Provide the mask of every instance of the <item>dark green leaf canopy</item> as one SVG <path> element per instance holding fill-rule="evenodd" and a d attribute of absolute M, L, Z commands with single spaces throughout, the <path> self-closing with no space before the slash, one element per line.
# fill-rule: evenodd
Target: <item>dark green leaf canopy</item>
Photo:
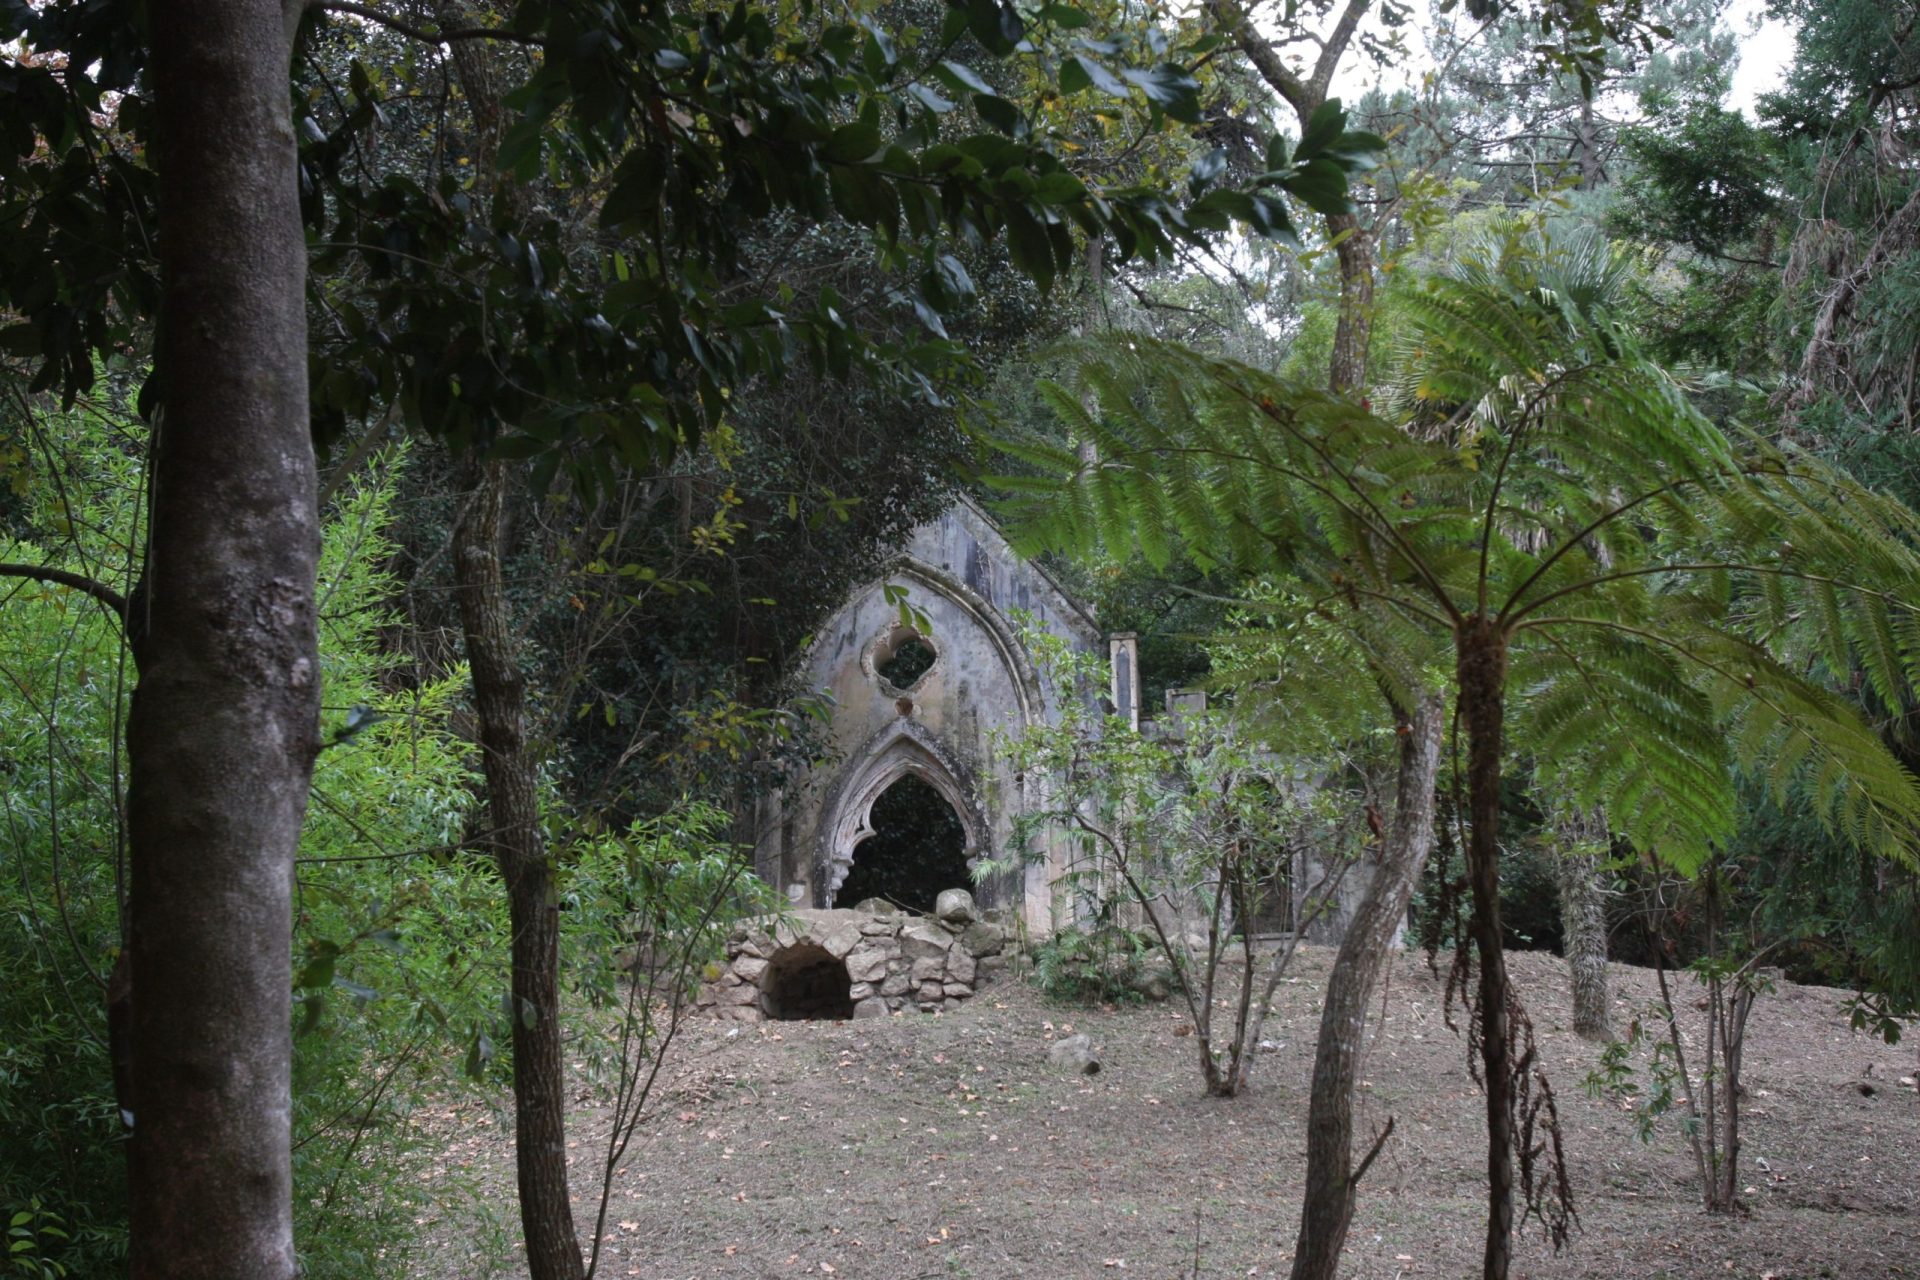
<path fill-rule="evenodd" d="M 943 320 L 968 297 L 951 248 L 1003 244 L 1015 265 L 1044 289 L 1072 263 L 1077 238 L 1109 238 L 1122 256 L 1155 260 L 1241 220 L 1263 236 L 1292 234 L 1282 201 L 1215 190 L 1184 209 L 1174 192 L 1100 185 L 1068 170 L 1060 146 L 955 52 L 968 37 L 996 57 L 1032 57 L 1033 39 L 1090 25 L 1077 7 L 970 0 L 954 5 L 925 62 L 874 22 L 843 22 L 825 10 L 747 3 L 704 10 L 622 3 L 588 6 L 526 0 L 504 28 L 442 33 L 357 5 L 333 15 L 323 0 L 307 10 L 292 82 L 302 205 L 313 249 L 314 425 L 321 439 L 394 403 L 425 429 L 508 456 L 571 456 L 602 482 L 619 466 L 653 469 L 720 418 L 731 390 L 801 362 L 824 375 L 866 374 L 902 396 L 937 399 L 942 378 L 968 360 Z M 0 92 L 11 102 L 0 163 L 0 216 L 20 230 L 0 248 L 0 304 L 18 316 L 7 347 L 40 363 L 36 387 L 86 388 L 100 358 L 138 348 L 155 299 L 150 241 L 153 167 L 134 0 L 0 4 L 0 35 L 48 56 L 0 66 Z M 388 67 L 444 55 L 447 35 L 521 50 L 525 77 L 507 96 L 496 161 L 511 182 L 476 181 L 470 164 L 384 165 L 368 159 L 370 139 L 416 112 L 403 74 L 386 75 L 365 50 L 377 44 Z M 867 229 L 881 261 L 903 272 L 899 300 L 924 326 L 921 339 L 890 337 L 830 289 L 763 288 L 743 269 L 742 240 L 774 219 L 801 226 L 835 219 Z M 1197 81 L 1162 34 L 1139 50 L 1158 61 L 1132 66 L 1135 40 L 1092 41 L 1054 72 L 1061 90 L 1135 99 L 1155 122 L 1198 120 Z M 1367 163 L 1380 140 L 1347 132 L 1337 108 L 1317 123 L 1323 150 L 1264 179 L 1321 209 L 1345 208 L 1345 174 Z M 532 205 L 499 192 L 539 188 Z M 1216 177 L 1204 157 L 1195 196 Z M 145 401 L 165 398 L 163 369 Z"/>

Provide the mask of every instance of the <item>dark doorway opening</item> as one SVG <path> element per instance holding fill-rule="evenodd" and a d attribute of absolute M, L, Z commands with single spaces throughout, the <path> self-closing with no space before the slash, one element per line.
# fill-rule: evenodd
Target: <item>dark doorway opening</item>
<path fill-rule="evenodd" d="M 957 813 L 942 795 L 926 782 L 910 774 L 897 781 L 874 802 L 869 821 L 875 833 L 854 848 L 852 868 L 835 896 L 835 907 L 849 907 L 871 897 L 881 897 L 915 912 L 931 913 L 938 893 L 947 888 L 971 888 L 972 880 L 967 863 L 965 832 Z"/>
<path fill-rule="evenodd" d="M 853 1014 L 853 1001 L 850 994 L 851 981 L 844 962 L 817 945 L 806 941 L 774 954 L 762 978 L 763 1012 L 773 1020 L 850 1019 Z"/>

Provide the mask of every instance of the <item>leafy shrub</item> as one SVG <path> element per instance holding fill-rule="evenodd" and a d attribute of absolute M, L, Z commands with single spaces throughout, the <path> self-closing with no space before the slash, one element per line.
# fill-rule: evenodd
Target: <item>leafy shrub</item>
<path fill-rule="evenodd" d="M 1033 984 L 1050 1000 L 1076 1004 L 1131 1003 L 1140 1001 L 1151 974 L 1165 967 L 1153 938 L 1148 934 L 1112 925 L 1102 925 L 1090 930 L 1062 929 L 1042 942 L 1031 952 Z"/>
<path fill-rule="evenodd" d="M 389 622 L 386 531 L 395 457 L 341 501 L 326 527 L 319 595 L 325 738 L 299 854 L 294 944 L 298 967 L 294 1076 L 296 1232 L 308 1276 L 398 1275 L 397 1260 L 429 1191 L 411 1172 L 434 1154 L 409 1115 L 423 1098 L 445 1090 L 450 1046 L 497 1019 L 506 934 L 491 873 L 456 852 L 472 797 L 465 746 L 447 728 L 465 674 L 402 691 L 382 653 L 378 629 Z M 123 1270 L 126 1249 L 125 1130 L 114 1095 L 103 992 L 119 951 L 124 852 L 119 821 L 123 766 L 120 744 L 132 674 L 116 620 L 94 600 L 61 586 L 14 581 L 0 610 L 0 1027 L 0 1211 L 30 1216 L 33 1263 L 45 1274 L 104 1275 Z M 86 412 L 38 420 L 64 466 L 59 493 L 29 488 L 16 528 L 36 541 L 0 540 L 0 559 L 59 567 L 123 585 L 141 538 L 141 462 L 107 416 Z"/>
<path fill-rule="evenodd" d="M 72 1274 L 65 1265 L 53 1258 L 71 1238 L 59 1216 L 43 1208 L 36 1197 L 23 1208 L 8 1214 L 7 1257 L 11 1275 L 26 1280 L 55 1280 Z"/>
<path fill-rule="evenodd" d="M 0 1029 L 0 1212 L 29 1218 L 13 1224 L 25 1275 L 103 1275 L 125 1270 L 125 1133 L 113 1095 L 104 992 L 119 946 L 119 886 L 123 873 L 117 803 L 122 762 L 117 739 L 132 675 L 116 621 L 98 602 L 63 586 L 10 579 L 0 600 Z M 51 416 L 38 426 L 71 470 L 63 496 L 30 487 L 21 495 L 14 538 L 0 536 L 0 560 L 54 566 L 118 582 L 139 536 L 139 464 L 113 447 L 107 425 L 90 413 Z"/>
<path fill-rule="evenodd" d="M 418 1234 L 416 1220 L 468 1199 L 474 1189 L 453 1178 L 421 1179 L 442 1145 L 415 1113 L 458 1092 L 462 1062 L 474 1084 L 502 1078 L 492 1046 L 506 1035 L 502 1004 L 509 940 L 503 892 L 490 862 L 461 848 L 474 795 L 470 748 L 450 728 L 468 684 L 463 666 L 420 683 L 400 679 L 380 633 L 395 624 L 388 535 L 395 477 L 405 458 L 395 453 L 375 467 L 372 480 L 343 494 L 327 526 L 318 580 L 325 748 L 318 757 L 300 848 L 295 910 L 294 1171 L 295 1233 L 304 1275 L 320 1278 L 400 1273 Z"/>

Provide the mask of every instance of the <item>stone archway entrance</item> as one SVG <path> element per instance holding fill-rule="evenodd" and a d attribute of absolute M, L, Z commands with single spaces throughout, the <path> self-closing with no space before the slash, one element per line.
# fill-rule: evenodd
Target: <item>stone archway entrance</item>
<path fill-rule="evenodd" d="M 944 754 L 935 740 L 908 717 L 899 717 L 861 748 L 829 798 L 819 835 L 813 903 L 819 907 L 850 906 L 874 896 L 926 913 L 940 890 L 972 886 L 972 865 L 991 854 L 990 831 L 961 769 Z M 986 905 L 994 907 L 992 885 L 982 886 Z"/>
<path fill-rule="evenodd" d="M 772 1020 L 849 1019 L 855 1013 L 849 973 L 844 960 L 812 940 L 803 940 L 772 955 L 760 979 L 763 1014 Z"/>
<path fill-rule="evenodd" d="M 966 828 L 952 804 L 929 783 L 910 771 L 893 782 L 873 803 L 866 824 L 872 831 L 853 846 L 851 866 L 833 898 L 834 907 L 849 907 L 868 898 L 882 898 L 914 912 L 932 913 L 937 895 L 945 889 L 971 886 Z"/>

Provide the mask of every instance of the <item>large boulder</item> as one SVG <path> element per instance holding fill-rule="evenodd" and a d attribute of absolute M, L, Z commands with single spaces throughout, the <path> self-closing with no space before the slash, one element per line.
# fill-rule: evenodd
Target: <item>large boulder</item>
<path fill-rule="evenodd" d="M 918 920 L 903 927 L 899 935 L 902 954 L 910 961 L 928 957 L 943 957 L 953 944 L 953 936 L 932 922 Z"/>
<path fill-rule="evenodd" d="M 939 956 L 925 956 L 914 961 L 910 973 L 911 980 L 917 983 L 942 979 L 946 970 L 945 960 Z"/>
<path fill-rule="evenodd" d="M 970 924 L 961 935 L 961 943 L 975 958 L 999 955 L 1005 946 L 1005 933 L 1000 927 L 990 922 L 982 920 Z"/>
<path fill-rule="evenodd" d="M 972 895 L 967 890 L 955 888 L 942 891 L 937 896 L 933 913 L 936 919 L 956 932 L 964 929 L 979 917 Z"/>
<path fill-rule="evenodd" d="M 1127 976 L 1126 983 L 1128 988 L 1146 999 L 1157 1003 L 1169 999 L 1175 989 L 1174 976 L 1171 970 L 1163 966 L 1142 966 Z"/>
<path fill-rule="evenodd" d="M 869 945 L 855 948 L 844 957 L 850 982 L 880 983 L 887 976 L 890 951 Z"/>
<path fill-rule="evenodd" d="M 976 971 L 976 959 L 964 946 L 956 946 L 947 953 L 945 969 L 946 977 L 951 981 L 963 983 L 971 985 L 975 981 Z"/>
<path fill-rule="evenodd" d="M 742 954 L 732 962 L 731 973 L 744 981 L 757 983 L 770 963 L 766 960 Z"/>
<path fill-rule="evenodd" d="M 1084 1034 L 1077 1034 L 1051 1043 L 1047 1055 L 1050 1066 L 1076 1074 L 1091 1075 L 1100 1073 L 1101 1065 L 1091 1046 L 1090 1038 Z"/>
<path fill-rule="evenodd" d="M 864 937 L 859 920 L 850 919 L 839 921 L 822 921 L 815 925 L 812 936 L 825 951 L 837 959 L 844 959 L 860 944 Z"/>

